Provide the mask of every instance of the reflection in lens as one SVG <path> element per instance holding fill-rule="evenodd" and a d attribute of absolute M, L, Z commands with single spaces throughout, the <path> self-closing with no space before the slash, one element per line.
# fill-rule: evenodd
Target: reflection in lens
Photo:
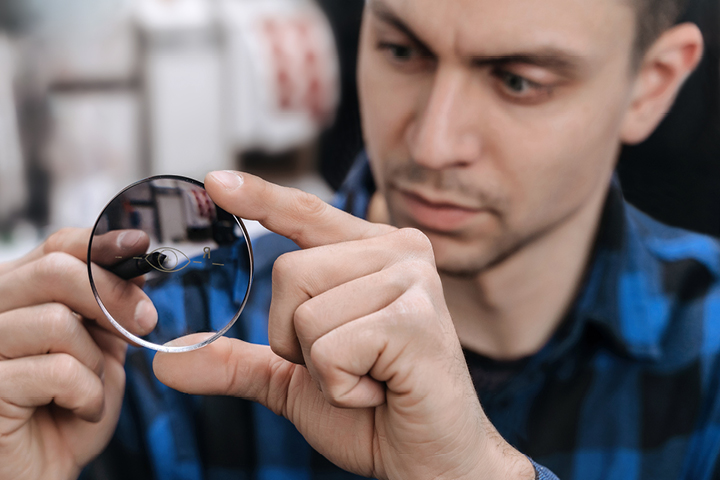
<path fill-rule="evenodd" d="M 187 351 L 203 346 L 226 332 L 238 318 L 247 300 L 252 279 L 253 259 L 248 235 L 241 221 L 213 203 L 201 183 L 183 177 L 165 176 L 146 179 L 123 190 L 104 209 L 95 225 L 88 250 L 88 270 L 93 291 L 100 306 L 110 321 L 130 340 L 152 349 L 166 351 Z M 109 281 L 108 273 L 138 285 L 152 301 L 158 313 L 158 323 L 153 331 L 142 337 L 134 336 L 129 327 L 136 324 L 132 305 L 118 297 L 136 287 L 117 288 L 117 281 Z M 207 341 L 186 347 L 172 347 L 164 345 L 183 336 L 201 332 L 214 333 Z"/>
<path fill-rule="evenodd" d="M 167 273 L 177 272 L 187 267 L 190 263 L 190 259 L 181 251 L 175 248 L 167 247 L 161 247 L 152 252 L 145 257 L 145 260 L 154 268 L 159 271 Z M 150 260 L 154 255 L 165 257 L 154 263 Z M 186 261 L 182 265 L 179 258 L 184 257 Z"/>

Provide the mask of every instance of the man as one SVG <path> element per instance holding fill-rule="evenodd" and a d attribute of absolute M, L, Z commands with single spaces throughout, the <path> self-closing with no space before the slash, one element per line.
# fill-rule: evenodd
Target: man
<path fill-rule="evenodd" d="M 342 470 L 379 478 L 556 478 L 546 467 L 562 478 L 716 478 L 720 433 L 718 286 L 718 246 L 707 238 L 664 227 L 625 205 L 611 179 L 620 144 L 640 142 L 652 132 L 701 56 L 702 38 L 695 25 L 671 26 L 682 2 L 467 0 L 369 0 L 365 13 L 359 60 L 359 88 L 370 173 L 361 160 L 343 190 L 339 205 L 375 223 L 355 218 L 308 195 L 268 184 L 250 175 L 216 171 L 205 180 L 210 195 L 222 207 L 242 217 L 257 220 L 302 248 L 275 258 L 293 248 L 275 236 L 256 246 L 269 257 L 258 261 L 258 279 L 243 338 L 254 341 L 267 332 L 270 347 L 224 338 L 194 353 L 156 355 L 153 366 L 157 378 L 171 388 L 202 395 L 218 394 L 254 400 L 290 420 L 313 448 Z M 72 478 L 105 447 L 116 427 L 124 384 L 125 344 L 110 332 L 90 294 L 82 261 L 88 232 L 62 231 L 35 252 L 0 269 L 0 437 L 0 478 Z M 218 478 L 243 474 L 226 454 L 252 457 L 245 474 L 265 478 L 308 478 L 320 461 L 257 407 L 251 426 L 238 419 L 212 417 L 211 397 L 190 398 L 148 382 L 147 365 L 137 353 L 127 362 L 129 400 L 109 452 L 128 452 L 125 464 L 146 462 L 157 478 Z M 135 313 L 137 334 L 153 328 L 156 314 L 140 290 L 110 275 L 98 280 L 115 287 L 114 303 Z M 221 445 L 233 427 L 246 428 L 258 443 Z M 257 326 L 261 308 L 269 309 L 267 325 Z M 206 432 L 209 417 L 218 428 Z M 121 439 L 141 439 L 139 447 Z"/>

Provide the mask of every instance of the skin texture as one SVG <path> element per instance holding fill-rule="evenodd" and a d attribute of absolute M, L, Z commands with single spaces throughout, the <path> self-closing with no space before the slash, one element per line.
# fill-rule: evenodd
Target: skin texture
<path fill-rule="evenodd" d="M 585 267 L 619 144 L 639 142 L 650 134 L 672 103 L 681 84 L 700 59 L 703 41 L 696 27 L 684 24 L 669 30 L 649 49 L 638 72 L 629 70 L 634 24 L 632 11 L 622 2 L 487 0 L 370 0 L 364 21 L 360 58 L 359 81 L 365 136 L 379 190 L 372 217 L 395 225 L 365 222 L 338 211 L 307 194 L 269 184 L 253 176 L 218 171 L 205 179 L 210 196 L 224 209 L 294 240 L 303 250 L 282 256 L 275 264 L 268 348 L 224 338 L 199 351 L 155 356 L 155 375 L 169 386 L 189 393 L 233 395 L 257 401 L 290 419 L 314 447 L 338 465 L 356 473 L 388 479 L 461 478 L 534 478 L 529 462 L 500 438 L 482 411 L 462 357 L 461 345 L 494 358 L 515 358 L 535 352 L 547 341 L 574 295 Z M 62 231 L 26 258 L 0 266 L 0 479 L 71 478 L 105 446 L 117 422 L 124 381 L 124 343 L 109 332 L 89 289 L 84 262 L 88 231 Z M 156 321 L 137 286 L 108 275 L 100 281 L 115 285 L 116 301 L 145 321 L 128 327 L 140 335 Z M 143 250 L 138 242 L 116 248 Z"/>

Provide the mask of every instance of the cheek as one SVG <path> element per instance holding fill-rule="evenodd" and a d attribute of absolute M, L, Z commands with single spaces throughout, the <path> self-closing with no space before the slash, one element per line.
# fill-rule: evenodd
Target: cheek
<path fill-rule="evenodd" d="M 552 115 L 545 115 L 543 121 L 536 120 L 525 123 L 506 117 L 504 122 L 498 126 L 498 136 L 514 130 L 522 134 L 514 139 L 504 137 L 501 156 L 506 159 L 504 175 L 508 182 L 507 188 L 512 195 L 513 210 L 507 221 L 518 224 L 531 224 L 542 221 L 551 221 L 579 208 L 590 199 L 604 191 L 615 164 L 619 146 L 619 128 L 622 117 L 622 102 L 613 91 L 599 97 L 576 98 Z"/>

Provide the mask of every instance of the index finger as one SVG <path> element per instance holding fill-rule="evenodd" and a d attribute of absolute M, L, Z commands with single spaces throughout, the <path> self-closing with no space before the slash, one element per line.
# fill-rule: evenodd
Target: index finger
<path fill-rule="evenodd" d="M 394 231 L 395 227 L 379 224 L 374 224 L 358 218 L 329 205 L 315 196 L 293 188 L 282 187 L 265 181 L 251 174 L 226 171 L 209 173 L 205 180 L 205 186 L 214 202 L 227 211 L 242 218 L 259 221 L 266 228 L 294 241 L 300 248 L 308 248 L 337 243 L 374 237 Z"/>
<path fill-rule="evenodd" d="M 88 254 L 88 245 L 92 231 L 88 229 L 64 228 L 50 235 L 46 241 L 26 255 L 16 260 L 0 265 L 0 275 L 35 261 L 50 253 L 61 252 L 66 253 L 82 261 L 86 261 Z M 96 237 L 93 246 L 93 260 L 102 265 L 110 265 L 118 254 L 129 255 L 144 253 L 150 244 L 148 236 L 140 230 L 118 230 Z"/>

